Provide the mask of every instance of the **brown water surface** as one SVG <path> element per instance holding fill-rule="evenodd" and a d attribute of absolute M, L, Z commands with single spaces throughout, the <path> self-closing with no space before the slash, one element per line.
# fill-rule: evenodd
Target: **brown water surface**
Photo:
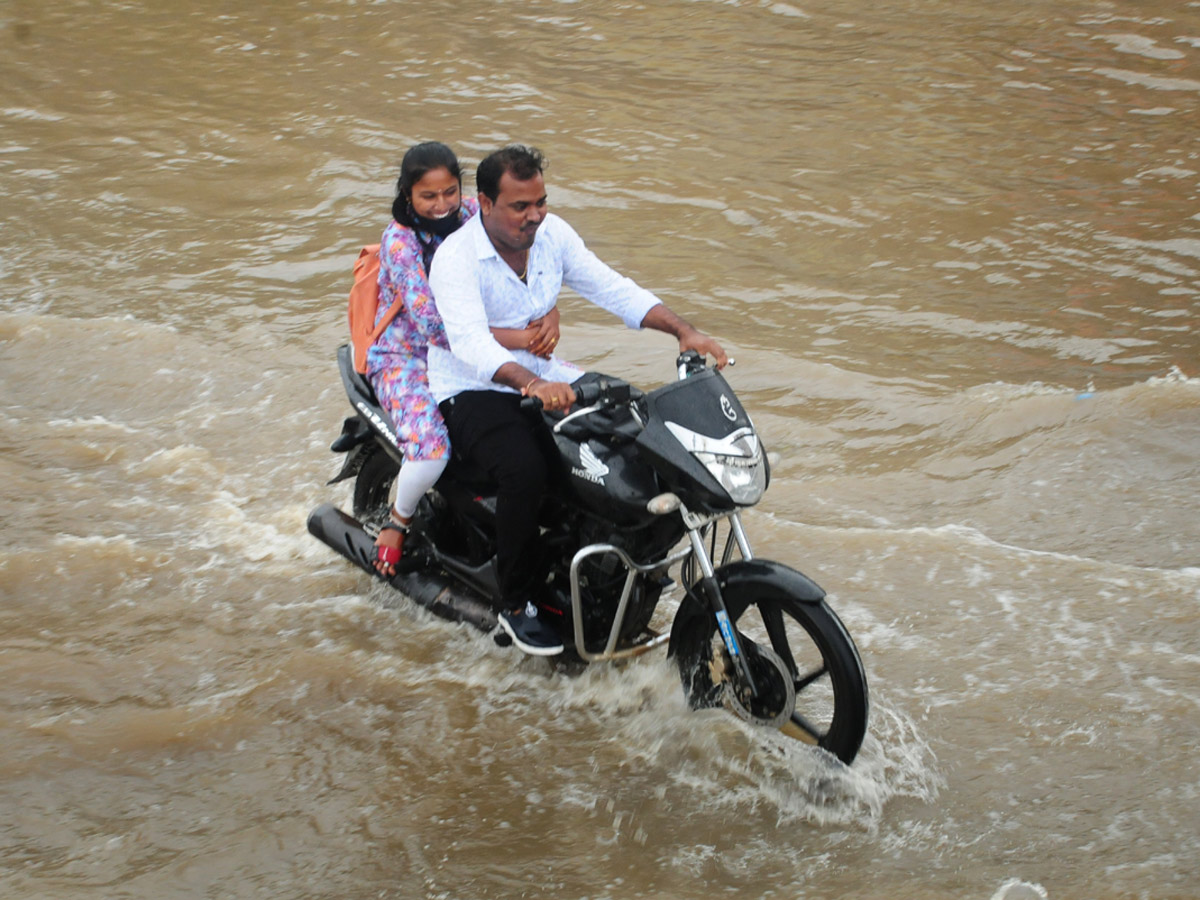
<path fill-rule="evenodd" d="M 1200 878 L 1200 339 L 1200 2 L 617 2 L 92 2 L 7 0 L 0 7 L 0 807 L 0 895 L 7 897 L 667 898 L 1194 897 Z M 861 649 L 872 687 L 872 730 L 849 771 L 721 713 L 689 713 L 665 657 L 568 677 L 392 599 L 304 532 L 307 511 L 327 499 L 346 505 L 328 446 L 348 410 L 334 366 L 353 254 L 383 229 L 402 150 L 430 137 L 450 142 L 468 164 L 512 139 L 546 151 L 551 201 L 598 253 L 724 341 L 739 361 L 729 376 L 777 459 L 768 496 L 746 519 L 757 553 L 800 567 L 824 586 Z M 672 378 L 673 344 L 661 335 L 631 333 L 574 297 L 563 298 L 564 353 L 648 387 Z"/>

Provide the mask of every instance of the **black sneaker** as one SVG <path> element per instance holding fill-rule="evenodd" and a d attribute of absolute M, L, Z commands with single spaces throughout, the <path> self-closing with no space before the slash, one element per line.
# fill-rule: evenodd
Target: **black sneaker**
<path fill-rule="evenodd" d="M 514 644 L 525 653 L 538 656 L 550 656 L 562 653 L 564 649 L 563 642 L 554 629 L 539 618 L 536 607 L 531 603 L 527 603 L 524 611 L 512 612 L 506 611 L 499 614 L 499 625 L 511 638 Z"/>

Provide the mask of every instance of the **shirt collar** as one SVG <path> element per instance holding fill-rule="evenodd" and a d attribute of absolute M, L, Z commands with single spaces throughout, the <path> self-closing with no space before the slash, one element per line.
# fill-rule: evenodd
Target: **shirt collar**
<path fill-rule="evenodd" d="M 499 256 L 483 225 L 481 213 L 473 217 L 468 223 L 468 227 L 474 226 L 473 238 L 478 260 L 482 260 Z"/>

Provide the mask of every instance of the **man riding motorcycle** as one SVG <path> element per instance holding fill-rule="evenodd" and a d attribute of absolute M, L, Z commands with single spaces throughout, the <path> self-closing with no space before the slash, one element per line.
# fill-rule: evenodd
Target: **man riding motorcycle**
<path fill-rule="evenodd" d="M 446 239 L 433 261 L 430 282 L 451 349 L 429 348 L 429 382 L 444 417 L 455 453 L 486 474 L 496 485 L 497 564 L 503 609 L 499 624 L 521 650 L 534 655 L 554 655 L 564 651 L 561 637 L 537 615 L 547 569 L 537 553 L 538 513 L 556 457 L 542 418 L 528 416 L 519 407 L 521 396 L 537 398 L 547 410 L 568 410 L 576 398 L 571 385 L 582 372 L 554 355 L 545 360 L 525 351 L 505 350 L 488 328 L 519 327 L 551 310 L 564 283 L 588 300 L 621 317 L 630 328 L 651 328 L 676 336 L 681 352 L 691 350 L 714 357 L 719 369 L 728 361 L 721 345 L 672 312 L 660 299 L 601 262 L 564 220 L 548 212 L 541 153 L 534 149 L 514 144 L 487 156 L 476 172 L 480 214 Z"/>

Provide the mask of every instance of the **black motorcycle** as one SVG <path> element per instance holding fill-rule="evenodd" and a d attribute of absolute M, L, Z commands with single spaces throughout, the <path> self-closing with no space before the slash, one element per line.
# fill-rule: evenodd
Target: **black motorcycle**
<path fill-rule="evenodd" d="M 678 358 L 679 380 L 645 393 L 619 379 L 589 372 L 573 385 L 578 402 L 565 413 L 543 412 L 535 399 L 524 402 L 530 416 L 542 416 L 559 450 L 562 467 L 540 512 L 541 536 L 550 571 L 541 612 L 562 630 L 567 657 L 587 663 L 631 658 L 665 644 L 676 661 L 692 708 L 724 706 L 745 720 L 819 746 L 848 764 L 858 753 L 867 727 L 868 695 L 864 670 L 855 645 L 818 585 L 794 568 L 754 557 L 739 512 L 759 502 L 769 482 L 769 463 L 754 426 L 723 376 L 693 352 Z M 414 515 L 397 574 L 384 580 L 436 614 L 508 638 L 496 628 L 495 490 L 455 458 Z M 337 353 L 341 375 L 355 415 L 347 419 L 332 449 L 346 458 L 331 484 L 354 477 L 353 517 L 326 503 L 313 510 L 307 523 L 311 533 L 376 578 L 374 537 L 388 516 L 394 479 L 403 460 L 391 423 L 366 380 L 354 371 L 348 345 Z M 675 566 L 683 593 L 668 633 L 657 633 L 649 625 Z"/>

